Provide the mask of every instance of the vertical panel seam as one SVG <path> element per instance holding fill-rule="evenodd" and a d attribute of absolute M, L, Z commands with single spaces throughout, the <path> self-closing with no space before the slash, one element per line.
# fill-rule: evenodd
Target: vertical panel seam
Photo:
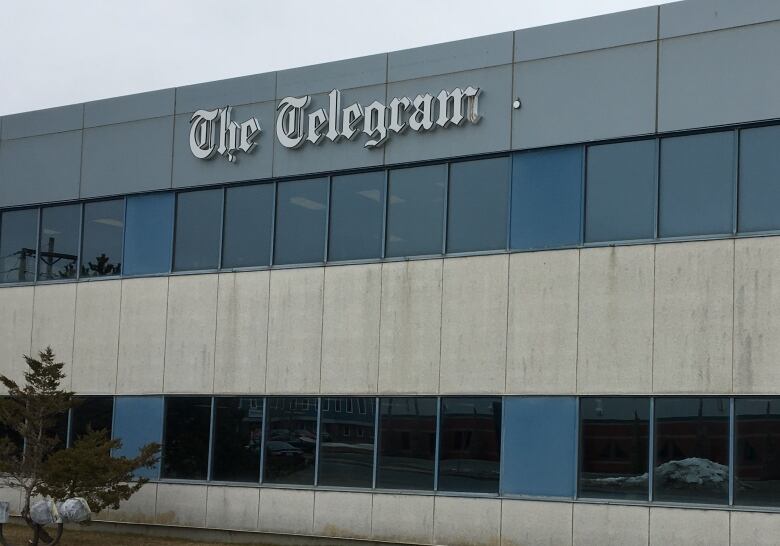
<path fill-rule="evenodd" d="M 731 393 L 735 393 L 735 350 L 736 328 L 736 240 L 732 240 L 732 247 L 732 307 L 731 312 L 732 316 L 731 341 Z"/>
<path fill-rule="evenodd" d="M 217 273 L 216 276 L 215 312 L 214 321 L 215 328 L 214 337 L 214 346 L 212 352 L 212 372 L 211 393 L 215 393 L 216 369 L 216 354 L 218 339 L 219 317 L 220 287 L 222 274 Z M 234 290 L 235 288 L 235 276 L 234 278 Z M 231 275 L 236 275 L 235 273 L 231 273 Z"/>
<path fill-rule="evenodd" d="M 660 70 L 661 50 L 660 27 L 660 6 L 656 6 L 657 13 L 656 17 L 657 21 L 656 28 L 656 66 L 655 99 L 655 125 L 654 130 L 657 134 L 659 127 L 659 118 L 660 96 Z"/>
<path fill-rule="evenodd" d="M 575 358 L 574 391 L 575 395 L 580 392 L 579 385 L 579 357 L 580 335 L 580 317 L 581 295 L 581 261 L 582 249 L 578 249 L 577 252 L 578 263 L 577 272 L 577 298 L 576 321 L 575 348 Z"/>
<path fill-rule="evenodd" d="M 207 526 L 208 516 L 208 501 L 210 488 L 207 484 L 205 487 L 205 503 L 203 521 L 203 526 L 205 527 Z"/>
<path fill-rule="evenodd" d="M 170 160 L 171 160 L 169 172 L 169 184 L 168 188 L 174 188 L 173 182 L 174 166 L 175 146 L 176 128 L 177 122 L 176 117 L 176 111 L 178 92 L 178 87 L 174 92 L 174 100 L 172 116 L 171 143 L 171 149 Z"/>
<path fill-rule="evenodd" d="M 166 298 L 165 321 L 164 333 L 163 348 L 162 390 L 162 394 L 166 392 L 165 387 L 165 375 L 167 362 L 168 332 L 169 304 L 170 300 L 170 275 L 166 279 Z"/>
<path fill-rule="evenodd" d="M 655 386 L 654 381 L 655 377 L 654 370 L 655 359 L 656 353 L 655 349 L 656 345 L 656 334 L 655 330 L 656 320 L 656 296 L 657 274 L 657 252 L 658 244 L 653 244 L 653 280 L 652 303 L 651 345 L 650 366 L 650 390 L 651 394 L 655 393 Z"/>
<path fill-rule="evenodd" d="M 85 105 L 82 103 L 81 107 L 82 111 L 81 143 L 80 156 L 79 173 L 78 196 L 80 199 L 83 195 L 82 190 L 83 175 L 84 153 L 84 144 L 85 122 Z"/>
<path fill-rule="evenodd" d="M 441 383 L 442 369 L 444 365 L 443 356 L 443 337 L 444 315 L 443 311 L 445 295 L 445 273 L 444 275 L 445 267 L 445 258 L 441 258 L 441 271 L 440 280 L 441 284 L 440 291 L 440 311 L 439 313 L 440 317 L 439 348 L 439 362 L 438 377 L 437 394 L 441 394 Z"/>
<path fill-rule="evenodd" d="M 379 294 L 378 317 L 377 326 L 378 330 L 377 337 L 376 366 L 375 386 L 374 393 L 379 394 L 380 376 L 381 341 L 382 339 L 382 315 L 383 297 L 384 263 L 379 263 Z M 378 438 L 376 429 L 375 431 L 375 438 Z"/>
<path fill-rule="evenodd" d="M 512 260 L 512 255 L 508 255 L 507 259 L 506 308 L 505 338 L 504 373 L 504 394 L 508 394 L 508 379 L 509 357 L 509 327 L 511 303 L 510 299 L 511 289 L 511 273 L 513 258 Z"/>
<path fill-rule="evenodd" d="M 119 353 L 121 329 L 122 306 L 124 281 L 120 279 L 117 281 L 119 284 L 119 301 L 117 319 L 116 353 L 115 356 L 115 367 L 114 392 L 115 396 L 118 392 L 118 373 Z"/>
<path fill-rule="evenodd" d="M 326 267 L 322 266 L 322 273 L 321 307 L 320 312 L 320 338 L 319 361 L 319 377 L 317 383 L 317 393 L 322 393 L 323 367 L 323 356 L 324 334 L 325 315 L 326 279 Z M 319 437 L 319 429 L 318 431 L 318 439 Z"/>
<path fill-rule="evenodd" d="M 70 354 L 70 362 L 71 362 L 69 378 L 70 389 L 73 390 L 73 379 L 75 364 L 74 362 L 75 350 L 76 322 L 77 318 L 78 296 L 78 283 L 74 283 L 74 300 L 73 321 Z"/>
<path fill-rule="evenodd" d="M 28 354 L 30 357 L 34 357 L 32 344 L 33 344 L 34 329 L 35 317 L 35 303 L 37 295 L 38 287 L 37 285 L 32 287 L 33 294 L 31 306 L 31 315 L 29 338 L 29 343 Z"/>
<path fill-rule="evenodd" d="M 268 390 L 267 380 L 268 378 L 269 358 L 270 328 L 270 320 L 271 312 L 270 314 L 271 300 L 271 279 L 272 271 L 268 271 L 267 289 L 266 310 L 266 333 L 265 356 L 265 364 L 263 384 L 263 392 L 267 394 Z M 265 412 L 264 414 L 264 420 L 266 417 Z"/>

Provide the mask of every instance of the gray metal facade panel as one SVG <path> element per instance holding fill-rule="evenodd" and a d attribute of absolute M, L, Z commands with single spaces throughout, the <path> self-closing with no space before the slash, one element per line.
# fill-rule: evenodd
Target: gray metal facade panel
<path fill-rule="evenodd" d="M 405 96 L 412 99 L 419 94 L 431 93 L 435 96 L 441 90 L 451 90 L 456 87 L 476 86 L 482 89 L 479 99 L 479 112 L 482 118 L 476 125 L 466 122 L 461 126 L 456 126 L 417 133 L 408 130 L 401 135 L 392 135 L 385 144 L 386 164 L 392 164 L 474 154 L 504 151 L 509 149 L 510 139 L 512 71 L 511 64 L 489 68 L 388 84 L 388 99 Z"/>
<path fill-rule="evenodd" d="M 277 83 L 276 98 L 280 99 L 289 96 L 299 96 L 326 93 L 334 89 L 345 89 L 377 85 L 386 83 L 387 61 L 387 53 L 302 67 L 277 72 Z"/>
<path fill-rule="evenodd" d="M 179 87 L 176 90 L 176 114 L 189 113 L 201 109 L 212 109 L 222 107 L 250 104 L 274 100 L 276 92 L 276 73 L 272 72 Z"/>
<path fill-rule="evenodd" d="M 763 24 L 663 40 L 660 49 L 658 131 L 669 131 L 767 119 L 780 118 L 780 96 L 776 93 L 780 85 L 780 66 L 777 62 L 777 47 L 780 42 L 780 21 Z"/>
<path fill-rule="evenodd" d="M 83 116 L 84 108 L 83 104 L 72 105 L 9 115 L 5 117 L 2 129 L 2 139 L 13 139 L 67 131 L 78 130 L 83 127 Z"/>
<path fill-rule="evenodd" d="M 89 102 L 84 104 L 84 128 L 112 124 L 173 115 L 175 98 L 175 89 L 161 90 Z"/>
<path fill-rule="evenodd" d="M 230 163 L 225 157 L 216 157 L 208 161 L 194 157 L 189 147 L 190 114 L 179 114 L 175 118 L 173 153 L 173 169 L 172 186 L 178 188 L 206 185 L 218 183 L 268 178 L 272 175 L 273 150 L 275 145 L 274 125 L 275 101 L 267 102 L 244 105 L 233 108 L 232 119 L 240 123 L 253 116 L 259 120 L 262 132 L 256 140 L 257 146 L 250 154 L 237 153 L 235 163 Z"/>
<path fill-rule="evenodd" d="M 394 82 L 501 65 L 512 63 L 513 51 L 513 32 L 496 34 L 388 53 L 388 82 Z"/>
<path fill-rule="evenodd" d="M 515 64 L 514 83 L 515 94 L 522 102 L 522 108 L 513 112 L 512 149 L 523 149 L 653 133 L 655 128 L 657 48 L 653 42 Z"/>
<path fill-rule="evenodd" d="M 170 188 L 171 184 L 172 141 L 173 135 L 173 116 L 163 117 L 85 129 L 83 148 L 83 161 L 81 181 L 81 197 L 86 198 L 140 192 Z"/>
<path fill-rule="evenodd" d="M 660 35 L 662 39 L 746 25 L 780 20 L 780 3 L 776 0 L 688 0 L 683 2 L 676 2 L 660 6 L 660 20 L 659 25 Z"/>
<path fill-rule="evenodd" d="M 519 62 L 645 42 L 656 40 L 658 35 L 658 7 L 649 7 L 583 19 L 515 31 L 514 62 Z"/>
<path fill-rule="evenodd" d="M 79 186 L 82 138 L 82 130 L 30 137 L 13 140 L 3 140 L 0 147 L 0 207 L 71 200 L 79 198 Z"/>
<path fill-rule="evenodd" d="M 360 132 L 351 142 L 342 139 L 335 143 L 325 139 L 318 145 L 307 143 L 297 149 L 289 149 L 282 146 L 273 134 L 274 148 L 273 176 L 282 176 L 299 175 L 329 171 L 382 165 L 384 156 L 382 147 L 369 149 L 364 147 L 366 136 Z M 385 102 L 385 85 L 373 86 L 342 90 L 341 103 L 342 109 L 356 101 L 365 106 L 375 101 Z M 311 96 L 311 102 L 306 111 L 311 113 L 321 107 L 328 110 L 328 95 L 323 93 Z"/>

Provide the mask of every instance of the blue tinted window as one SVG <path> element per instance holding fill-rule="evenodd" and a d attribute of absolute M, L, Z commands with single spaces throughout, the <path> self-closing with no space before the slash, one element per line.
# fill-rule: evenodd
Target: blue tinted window
<path fill-rule="evenodd" d="M 124 274 L 131 275 L 165 273 L 170 271 L 174 213 L 174 195 L 170 193 L 148 195 L 127 198 L 125 242 L 124 247 Z"/>
<path fill-rule="evenodd" d="M 222 268 L 233 268 L 270 265 L 270 258 L 274 204 L 274 184 L 259 184 L 255 185 L 228 188 L 226 192 L 222 264 Z"/>
<path fill-rule="evenodd" d="M 574 398 L 558 397 L 509 397 L 504 399 L 505 408 L 502 486 L 502 493 L 536 496 L 574 497 L 574 473 L 576 438 L 576 402 Z"/>
<path fill-rule="evenodd" d="M 81 205 L 76 204 L 43 208 L 41 212 L 41 226 L 39 244 L 39 263 L 38 276 L 39 280 L 48 280 L 69 279 L 77 277 L 77 269 L 79 249 L 79 237 L 81 217 Z"/>
<path fill-rule="evenodd" d="M 384 202 L 385 171 L 333 177 L 331 191 L 331 207 L 329 223 L 329 243 L 328 260 L 333 261 L 377 258 L 381 257 Z"/>
<path fill-rule="evenodd" d="M 655 139 L 588 147 L 587 161 L 585 235 L 586 242 L 603 242 L 653 238 L 655 229 L 657 153 Z"/>
<path fill-rule="evenodd" d="M 35 271 L 36 243 L 38 224 L 38 209 L 27 209 L 25 210 L 9 211 L 3 212 L 0 216 L 0 282 L 29 282 L 34 281 Z"/>
<path fill-rule="evenodd" d="M 661 139 L 659 217 L 659 236 L 664 237 L 728 234 L 732 232 L 735 175 L 734 160 L 734 132 L 722 132 Z"/>
<path fill-rule="evenodd" d="M 118 456 L 133 457 L 137 455 L 140 448 L 147 444 L 153 443 L 162 443 L 163 412 L 163 398 L 159 396 L 120 396 L 115 399 L 113 431 L 113 437 L 122 440 L 122 447 L 114 453 Z M 139 470 L 136 474 L 140 477 L 155 479 L 159 478 L 159 463 L 156 468 Z"/>
<path fill-rule="evenodd" d="M 274 257 L 274 264 L 291 264 L 318 263 L 324 261 L 328 191 L 328 178 L 292 181 L 278 184 Z"/>
<path fill-rule="evenodd" d="M 223 198 L 223 189 L 208 190 L 179 193 L 177 197 L 174 261 L 174 270 L 179 271 L 190 271 L 214 269 L 219 267 Z"/>
<path fill-rule="evenodd" d="M 393 170 L 389 171 L 386 245 L 385 254 L 389 257 L 442 254 L 443 241 L 444 202 L 447 179 L 447 164 Z"/>
<path fill-rule="evenodd" d="M 574 246 L 580 242 L 581 230 L 582 160 L 583 152 L 581 146 L 520 153 L 513 156 L 511 239 L 512 249 L 535 249 Z"/>
<path fill-rule="evenodd" d="M 452 163 L 450 167 L 450 177 L 448 201 L 447 252 L 452 253 L 506 249 L 507 204 L 510 172 L 508 157 Z"/>
<path fill-rule="evenodd" d="M 741 131 L 740 143 L 739 209 L 738 222 L 740 232 L 751 232 L 775 230 L 780 229 L 780 216 L 777 212 L 780 208 L 780 153 L 780 125 L 746 130 Z"/>

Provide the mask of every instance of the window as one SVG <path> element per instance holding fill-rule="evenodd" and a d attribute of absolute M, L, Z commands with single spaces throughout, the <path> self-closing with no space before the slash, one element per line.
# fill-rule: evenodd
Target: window
<path fill-rule="evenodd" d="M 329 225 L 329 242 L 328 261 L 336 261 L 381 258 L 382 249 L 382 236 L 385 201 L 385 171 L 333 177 L 331 191 L 331 207 Z"/>
<path fill-rule="evenodd" d="M 454 163 L 450 165 L 450 178 L 448 204 L 447 239 L 447 252 L 452 253 L 506 249 L 508 196 L 510 170 L 508 157 L 496 158 Z"/>
<path fill-rule="evenodd" d="M 581 239 L 582 175 L 583 148 L 579 146 L 519 153 L 513 156 L 511 242 L 513 249 L 536 249 L 561 247 L 577 245 Z"/>
<path fill-rule="evenodd" d="M 740 158 L 738 232 L 760 232 L 780 229 L 780 220 L 776 212 L 780 206 L 780 156 L 777 152 L 780 147 L 780 125 L 750 129 L 741 131 L 740 140 Z"/>
<path fill-rule="evenodd" d="M 84 204 L 84 220 L 82 240 L 82 250 L 81 277 L 95 277 L 117 275 L 121 274 L 122 250 L 122 244 L 124 232 L 124 198 L 115 200 L 93 202 Z"/>
<path fill-rule="evenodd" d="M 734 502 L 739 505 L 758 506 L 780 506 L 780 398 L 748 398 L 735 400 L 735 419 L 736 448 Z"/>
<path fill-rule="evenodd" d="M 734 159 L 734 132 L 720 132 L 661 139 L 659 223 L 659 236 L 666 237 L 730 234 L 732 230 L 735 176 Z"/>
<path fill-rule="evenodd" d="M 435 398 L 408 397 L 380 398 L 379 429 L 380 427 L 377 479 L 377 488 L 408 490 L 434 490 L 434 462 L 435 458 L 437 402 Z"/>
<path fill-rule="evenodd" d="M 274 264 L 294 264 L 319 263 L 324 261 L 326 238 L 326 222 L 328 198 L 328 178 L 307 180 L 291 181 L 277 184 L 277 202 L 274 250 Z"/>
<path fill-rule="evenodd" d="M 297 398 L 291 397 L 279 399 L 283 402 L 277 407 L 272 405 L 267 417 L 268 423 L 265 445 L 264 481 L 268 483 L 302 485 L 314 485 L 314 476 L 317 435 L 317 398 Z M 306 409 L 299 409 L 299 401 L 306 401 Z"/>
<path fill-rule="evenodd" d="M 215 426 L 213 446 L 213 462 L 211 479 L 218 481 L 243 482 L 258 482 L 260 478 L 260 461 L 263 415 L 261 398 L 231 397 L 216 397 L 215 402 Z"/>
<path fill-rule="evenodd" d="M 211 412 L 211 397 L 166 397 L 165 402 L 165 426 L 164 430 L 162 478 L 196 480 L 206 480 L 208 476 L 208 466 Z"/>
<path fill-rule="evenodd" d="M 580 451 L 579 496 L 589 498 L 640 500 L 648 500 L 648 461 L 649 455 L 648 442 L 650 403 L 648 398 L 614 397 L 605 398 L 581 398 L 580 417 Z"/>
<path fill-rule="evenodd" d="M 113 397 L 109 396 L 91 396 L 77 399 L 77 404 L 71 411 L 71 422 L 69 434 L 69 444 L 70 446 L 90 429 L 93 431 L 98 431 L 105 430 L 111 437 L 113 416 Z"/>
<path fill-rule="evenodd" d="M 447 181 L 447 164 L 398 169 L 389 171 L 388 192 L 386 248 L 385 253 L 387 257 L 397 257 L 441 254 L 443 249 L 444 204 Z"/>
<path fill-rule="evenodd" d="M 174 195 L 170 193 L 161 193 L 141 196 L 128 197 L 126 208 L 126 226 L 124 246 L 124 258 L 123 267 L 125 275 L 138 275 L 170 272 L 173 229 L 174 207 Z"/>
<path fill-rule="evenodd" d="M 503 439 L 504 445 L 504 468 L 502 476 L 502 493 L 552 497 L 574 497 L 574 470 L 576 439 L 576 399 L 566 397 L 506 397 L 504 401 L 505 415 Z"/>
<path fill-rule="evenodd" d="M 270 265 L 271 242 L 273 223 L 274 201 L 274 184 L 259 184 L 255 185 L 227 188 L 226 193 L 222 264 L 222 268 L 234 268 L 258 266 L 266 266 Z"/>
<path fill-rule="evenodd" d="M 374 434 L 374 399 L 366 399 L 371 402 L 370 411 L 363 415 L 356 413 L 322 413 L 321 420 L 319 461 L 318 466 L 318 485 L 349 487 L 361 487 L 370 488 L 373 484 Z M 347 398 L 348 407 L 353 405 L 353 398 Z M 354 399 L 355 404 L 360 399 Z"/>
<path fill-rule="evenodd" d="M 38 280 L 74 279 L 77 275 L 79 238 L 81 215 L 81 204 L 41 208 L 41 225 L 39 243 L 39 259 Z"/>
<path fill-rule="evenodd" d="M 657 398 L 655 404 L 655 445 L 654 500 L 676 502 L 715 503 L 728 503 L 729 469 L 729 400 L 725 398 L 687 398 Z"/>
<path fill-rule="evenodd" d="M 474 398 L 445 398 L 441 400 L 440 452 L 438 489 L 444 491 L 497 493 L 499 488 L 501 427 L 501 398 L 476 397 Z"/>
<path fill-rule="evenodd" d="M 31 282 L 35 280 L 36 241 L 38 226 L 38 209 L 26 209 L 22 210 L 6 211 L 0 215 L 0 282 Z"/>
<path fill-rule="evenodd" d="M 117 396 L 115 403 L 113 433 L 113 437 L 122 441 L 122 446 L 113 453 L 117 456 L 136 457 L 140 448 L 150 443 L 162 443 L 163 409 L 163 398 L 159 396 Z M 136 472 L 136 476 L 152 479 L 158 479 L 160 470 L 159 463 L 153 469 L 140 469 Z"/>
<path fill-rule="evenodd" d="M 651 139 L 594 146 L 588 147 L 587 160 L 585 234 L 585 242 L 596 242 L 621 241 L 654 238 L 656 201 L 657 141 Z"/>
<path fill-rule="evenodd" d="M 178 193 L 177 198 L 174 261 L 174 271 L 191 271 L 215 269 L 219 267 L 221 227 L 222 223 L 223 193 L 222 189 Z"/>

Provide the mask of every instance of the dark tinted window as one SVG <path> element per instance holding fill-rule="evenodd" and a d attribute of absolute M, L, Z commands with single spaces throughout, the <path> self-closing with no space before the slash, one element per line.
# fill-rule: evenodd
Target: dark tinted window
<path fill-rule="evenodd" d="M 735 400 L 736 430 L 736 449 L 734 503 L 740 505 L 765 506 L 780 506 L 780 398 L 749 398 Z"/>
<path fill-rule="evenodd" d="M 126 275 L 133 275 L 164 273 L 170 271 L 174 212 L 174 195 L 170 193 L 148 195 L 127 198 L 125 239 L 123 268 Z"/>
<path fill-rule="evenodd" d="M 436 440 L 436 424 L 437 402 L 435 398 L 408 397 L 380 398 L 380 429 L 377 480 L 377 488 L 397 489 L 434 490 L 434 468 Z"/>
<path fill-rule="evenodd" d="M 649 398 L 612 397 L 608 398 L 582 398 L 580 411 L 581 429 L 579 488 L 579 496 L 593 498 L 648 500 L 648 466 Z"/>
<path fill-rule="evenodd" d="M 689 398 L 657 398 L 655 404 L 655 441 L 654 500 L 661 501 L 707 503 L 724 503 L 728 502 L 729 426 L 729 402 L 727 398 Z"/>
<path fill-rule="evenodd" d="M 329 243 L 328 260 L 333 261 L 377 258 L 381 257 L 384 202 L 385 171 L 333 177 L 331 191 L 331 208 L 329 224 Z"/>
<path fill-rule="evenodd" d="M 122 440 L 122 447 L 114 452 L 116 456 L 132 457 L 137 456 L 140 448 L 150 443 L 162 444 L 163 410 L 163 398 L 159 396 L 116 396 L 114 419 L 113 437 Z M 159 464 L 153 469 L 141 469 L 136 472 L 136 476 L 157 479 L 160 471 Z"/>
<path fill-rule="evenodd" d="M 268 483 L 303 485 L 314 485 L 314 475 L 317 433 L 317 399 L 305 397 L 272 397 L 267 400 L 268 423 L 265 444 L 264 481 Z"/>
<path fill-rule="evenodd" d="M 375 399 L 364 397 L 356 398 L 322 398 L 320 448 L 318 468 L 318 485 L 372 488 L 373 474 L 375 411 Z"/>
<path fill-rule="evenodd" d="M 447 252 L 451 253 L 493 250 L 506 248 L 507 228 L 508 194 L 510 171 L 510 158 L 495 158 L 473 161 L 453 163 L 450 167 L 450 178 L 448 204 L 447 243 Z"/>
<path fill-rule="evenodd" d="M 503 493 L 555 497 L 574 497 L 574 473 L 576 438 L 576 399 L 566 397 L 508 397 L 504 399 L 505 409 L 504 431 L 502 438 L 504 445 L 504 467 L 501 481 Z"/>
<path fill-rule="evenodd" d="M 328 179 L 319 179 L 284 182 L 278 184 L 277 193 L 276 227 L 274 249 L 274 264 L 318 263 L 324 260 L 328 190 Z"/>
<path fill-rule="evenodd" d="M 664 237 L 727 234 L 732 232 L 735 175 L 734 162 L 734 132 L 723 132 L 661 139 L 659 235 Z"/>
<path fill-rule="evenodd" d="M 501 428 L 501 398 L 477 397 L 479 398 L 443 398 L 441 404 L 440 452 L 438 490 L 445 491 L 497 493 L 499 489 Z"/>
<path fill-rule="evenodd" d="M 79 403 L 72 409 L 69 446 L 71 445 L 89 430 L 98 431 L 105 430 L 111 437 L 113 416 L 113 397 L 109 396 L 92 396 L 82 398 L 78 400 Z"/>
<path fill-rule="evenodd" d="M 122 248 L 124 232 L 124 199 L 94 202 L 84 204 L 84 220 L 82 240 L 82 254 L 81 277 L 94 277 L 121 274 Z"/>
<path fill-rule="evenodd" d="M 386 245 L 385 254 L 389 257 L 441 254 L 443 245 L 444 202 L 447 179 L 447 164 L 393 170 L 389 171 Z"/>
<path fill-rule="evenodd" d="M 740 131 L 740 158 L 738 231 L 743 232 L 751 232 L 775 230 L 780 229 L 780 217 L 777 212 L 780 207 L 780 156 L 777 152 L 780 148 L 780 126 L 771 126 Z"/>
<path fill-rule="evenodd" d="M 180 271 L 216 269 L 219 265 L 223 189 L 210 190 L 179 193 L 177 197 L 174 261 L 174 270 Z"/>
<path fill-rule="evenodd" d="M 578 244 L 581 238 L 582 180 L 582 146 L 520 153 L 513 156 L 511 240 L 513 249 L 532 249 L 570 246 Z"/>
<path fill-rule="evenodd" d="M 38 275 L 39 280 L 50 280 L 75 278 L 77 274 L 81 205 L 66 205 L 62 206 L 43 208 L 41 212 L 41 228 L 39 244 L 40 256 Z"/>
<path fill-rule="evenodd" d="M 38 224 L 38 209 L 24 209 L 26 210 L 7 211 L 0 214 L 0 282 L 30 282 L 35 280 L 35 267 L 36 243 Z"/>
<path fill-rule="evenodd" d="M 211 413 L 211 397 L 167 397 L 166 401 L 165 430 L 163 446 L 163 460 L 162 477 L 174 479 L 207 480 Z"/>
<path fill-rule="evenodd" d="M 654 238 L 656 201 L 657 192 L 656 185 L 657 157 L 655 140 L 636 141 L 588 147 L 586 192 L 585 241 L 592 242 L 621 241 L 639 239 L 650 239 Z"/>
<path fill-rule="evenodd" d="M 274 184 L 261 184 L 256 185 L 228 188 L 226 192 L 222 268 L 232 268 L 269 265 L 270 259 L 274 204 Z"/>
<path fill-rule="evenodd" d="M 258 482 L 260 478 L 260 453 L 262 437 L 263 398 L 231 397 L 217 397 L 215 401 L 215 426 L 213 448 L 213 463 L 211 480 L 220 481 Z"/>

